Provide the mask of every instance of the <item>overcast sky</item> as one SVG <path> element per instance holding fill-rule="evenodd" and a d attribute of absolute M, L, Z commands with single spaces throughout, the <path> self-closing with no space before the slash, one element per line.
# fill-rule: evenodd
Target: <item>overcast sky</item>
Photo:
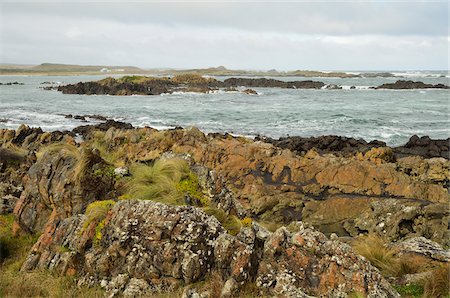
<path fill-rule="evenodd" d="M 126 1 L 33 1 L 10 1 L 0 0 L 0 63 L 39 64 L 43 62 L 100 65 L 131 65 L 149 68 L 189 68 L 217 66 L 222 65 L 232 69 L 267 69 L 288 70 L 303 69 L 326 70 L 383 70 L 448 69 L 449 44 L 448 1 L 317 1 L 273 2 L 205 1 L 201 2 L 183 1 L 174 2 Z"/>

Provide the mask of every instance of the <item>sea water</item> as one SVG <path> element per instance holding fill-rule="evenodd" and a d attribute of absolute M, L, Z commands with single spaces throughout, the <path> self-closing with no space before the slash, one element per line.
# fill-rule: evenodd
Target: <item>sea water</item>
<path fill-rule="evenodd" d="M 64 114 L 80 115 L 89 114 L 96 114 L 131 123 L 136 126 L 150 126 L 160 129 L 178 126 L 195 126 L 206 132 L 226 132 L 239 135 L 252 136 L 261 135 L 276 137 L 298 135 L 303 136 L 337 135 L 362 138 L 368 141 L 375 139 L 384 141 L 393 146 L 403 144 L 413 135 L 427 135 L 433 138 L 448 138 L 450 134 L 450 90 L 374 90 L 367 87 L 396 82 L 399 78 L 435 84 L 440 83 L 449 84 L 448 72 L 396 72 L 397 77 L 379 78 L 326 78 L 278 77 L 274 79 L 287 81 L 294 80 L 313 80 L 344 86 L 342 90 L 313 90 L 301 89 L 255 88 L 259 95 L 249 95 L 238 92 L 216 92 L 208 94 L 192 93 L 166 94 L 155 96 L 66 95 L 54 90 L 43 90 L 43 82 L 52 82 L 61 84 L 102 79 L 107 76 L 0 76 L 0 82 L 4 83 L 17 81 L 25 85 L 0 86 L 0 128 L 17 128 L 21 123 L 47 130 L 68 130 L 80 125 L 86 125 L 83 121 L 66 118 Z"/>

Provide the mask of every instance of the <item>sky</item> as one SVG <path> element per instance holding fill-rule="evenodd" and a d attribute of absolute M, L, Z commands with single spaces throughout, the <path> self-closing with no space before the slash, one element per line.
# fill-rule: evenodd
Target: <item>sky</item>
<path fill-rule="evenodd" d="M 40 64 L 44 62 L 91 65 L 131 65 L 146 68 L 197 68 L 224 66 L 230 69 L 276 70 L 444 70 L 449 69 L 449 1 L 332 1 L 195 1 L 124 1 L 120 0 L 96 1 L 68 1 L 0 0 L 0 63 Z"/>

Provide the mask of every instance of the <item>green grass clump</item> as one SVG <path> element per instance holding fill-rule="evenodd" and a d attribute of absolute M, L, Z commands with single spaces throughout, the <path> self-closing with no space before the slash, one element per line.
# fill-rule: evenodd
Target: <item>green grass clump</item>
<path fill-rule="evenodd" d="M 184 197 L 178 186 L 180 182 L 188 177 L 190 172 L 189 167 L 185 161 L 181 159 L 158 159 L 153 165 L 149 166 L 141 164 L 137 164 L 131 167 L 131 172 L 132 176 L 127 185 L 128 193 L 132 198 L 157 201 L 171 205 L 185 205 Z"/>
<path fill-rule="evenodd" d="M 228 232 L 228 233 L 232 235 L 236 235 L 241 229 L 242 228 L 242 224 L 239 218 L 234 215 L 229 215 L 224 211 L 220 209 L 216 208 L 208 207 L 203 209 L 206 214 L 216 217 L 216 218 Z"/>
<path fill-rule="evenodd" d="M 422 285 L 418 284 L 410 284 L 406 285 L 395 285 L 393 286 L 396 291 L 403 297 L 405 297 L 418 298 L 423 297 L 424 291 L 424 289 Z"/>
<path fill-rule="evenodd" d="M 95 233 L 94 242 L 98 242 L 102 237 L 102 231 L 105 224 L 105 220 L 106 216 L 110 209 L 114 206 L 116 202 L 112 200 L 105 200 L 101 201 L 96 201 L 88 205 L 86 209 L 85 214 L 87 218 L 84 222 L 81 232 L 83 233 L 90 225 L 93 221 L 98 222 L 95 229 Z"/>
<path fill-rule="evenodd" d="M 177 184 L 176 186 L 179 192 L 189 195 L 191 197 L 199 200 L 201 204 L 201 206 L 208 206 L 209 204 L 209 199 L 204 195 L 202 191 L 199 183 L 198 176 L 191 172 L 189 172 L 187 176 L 183 177 Z"/>

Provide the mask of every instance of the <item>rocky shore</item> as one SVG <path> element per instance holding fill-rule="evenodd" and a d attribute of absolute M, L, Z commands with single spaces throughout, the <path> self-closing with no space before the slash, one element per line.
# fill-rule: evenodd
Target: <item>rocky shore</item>
<path fill-rule="evenodd" d="M 382 142 L 331 136 L 312 138 L 293 137 L 276 140 L 261 137 L 254 140 L 222 134 L 205 134 L 195 128 L 179 128 L 161 131 L 150 128 L 134 128 L 129 124 L 109 120 L 104 123 L 79 127 L 70 132 L 46 132 L 23 125 L 16 130 L 0 129 L 0 248 L 0 272 L 5 276 L 0 283 L 0 291 L 12 297 L 13 282 L 36 272 L 49 271 L 55 276 L 71 276 L 80 289 L 96 289 L 107 297 L 149 297 L 163 293 L 186 297 L 395 297 L 417 288 L 430 297 L 443 297 L 429 294 L 440 286 L 439 296 L 448 293 L 448 283 L 436 284 L 437 277 L 447 274 L 450 257 L 449 246 L 449 141 L 413 136 L 405 146 L 391 148 Z M 18 240 L 34 239 L 14 267 L 8 267 Z M 83 142 L 74 142 L 77 134 L 82 135 Z"/>
<path fill-rule="evenodd" d="M 113 78 L 107 78 L 99 81 L 87 82 L 82 82 L 54 87 L 44 87 L 44 89 L 51 90 L 55 89 L 65 94 L 85 94 L 89 95 L 96 94 L 100 95 L 104 94 L 113 95 L 157 95 L 176 92 L 198 92 L 207 93 L 219 90 L 237 92 L 239 87 L 246 89 L 241 91 L 247 94 L 257 94 L 257 91 L 247 88 L 277 88 L 300 89 L 342 89 L 342 86 L 333 84 L 329 86 L 323 82 L 310 80 L 302 81 L 283 81 L 274 79 L 262 78 L 229 78 L 222 81 L 193 74 L 176 75 L 173 78 L 165 77 L 126 76 L 117 79 Z M 429 88 L 438 89 L 448 89 L 448 86 L 441 84 L 434 85 L 421 82 L 405 81 L 397 81 L 396 83 L 390 84 L 386 84 L 376 87 L 370 87 L 373 89 L 425 89 Z"/>

